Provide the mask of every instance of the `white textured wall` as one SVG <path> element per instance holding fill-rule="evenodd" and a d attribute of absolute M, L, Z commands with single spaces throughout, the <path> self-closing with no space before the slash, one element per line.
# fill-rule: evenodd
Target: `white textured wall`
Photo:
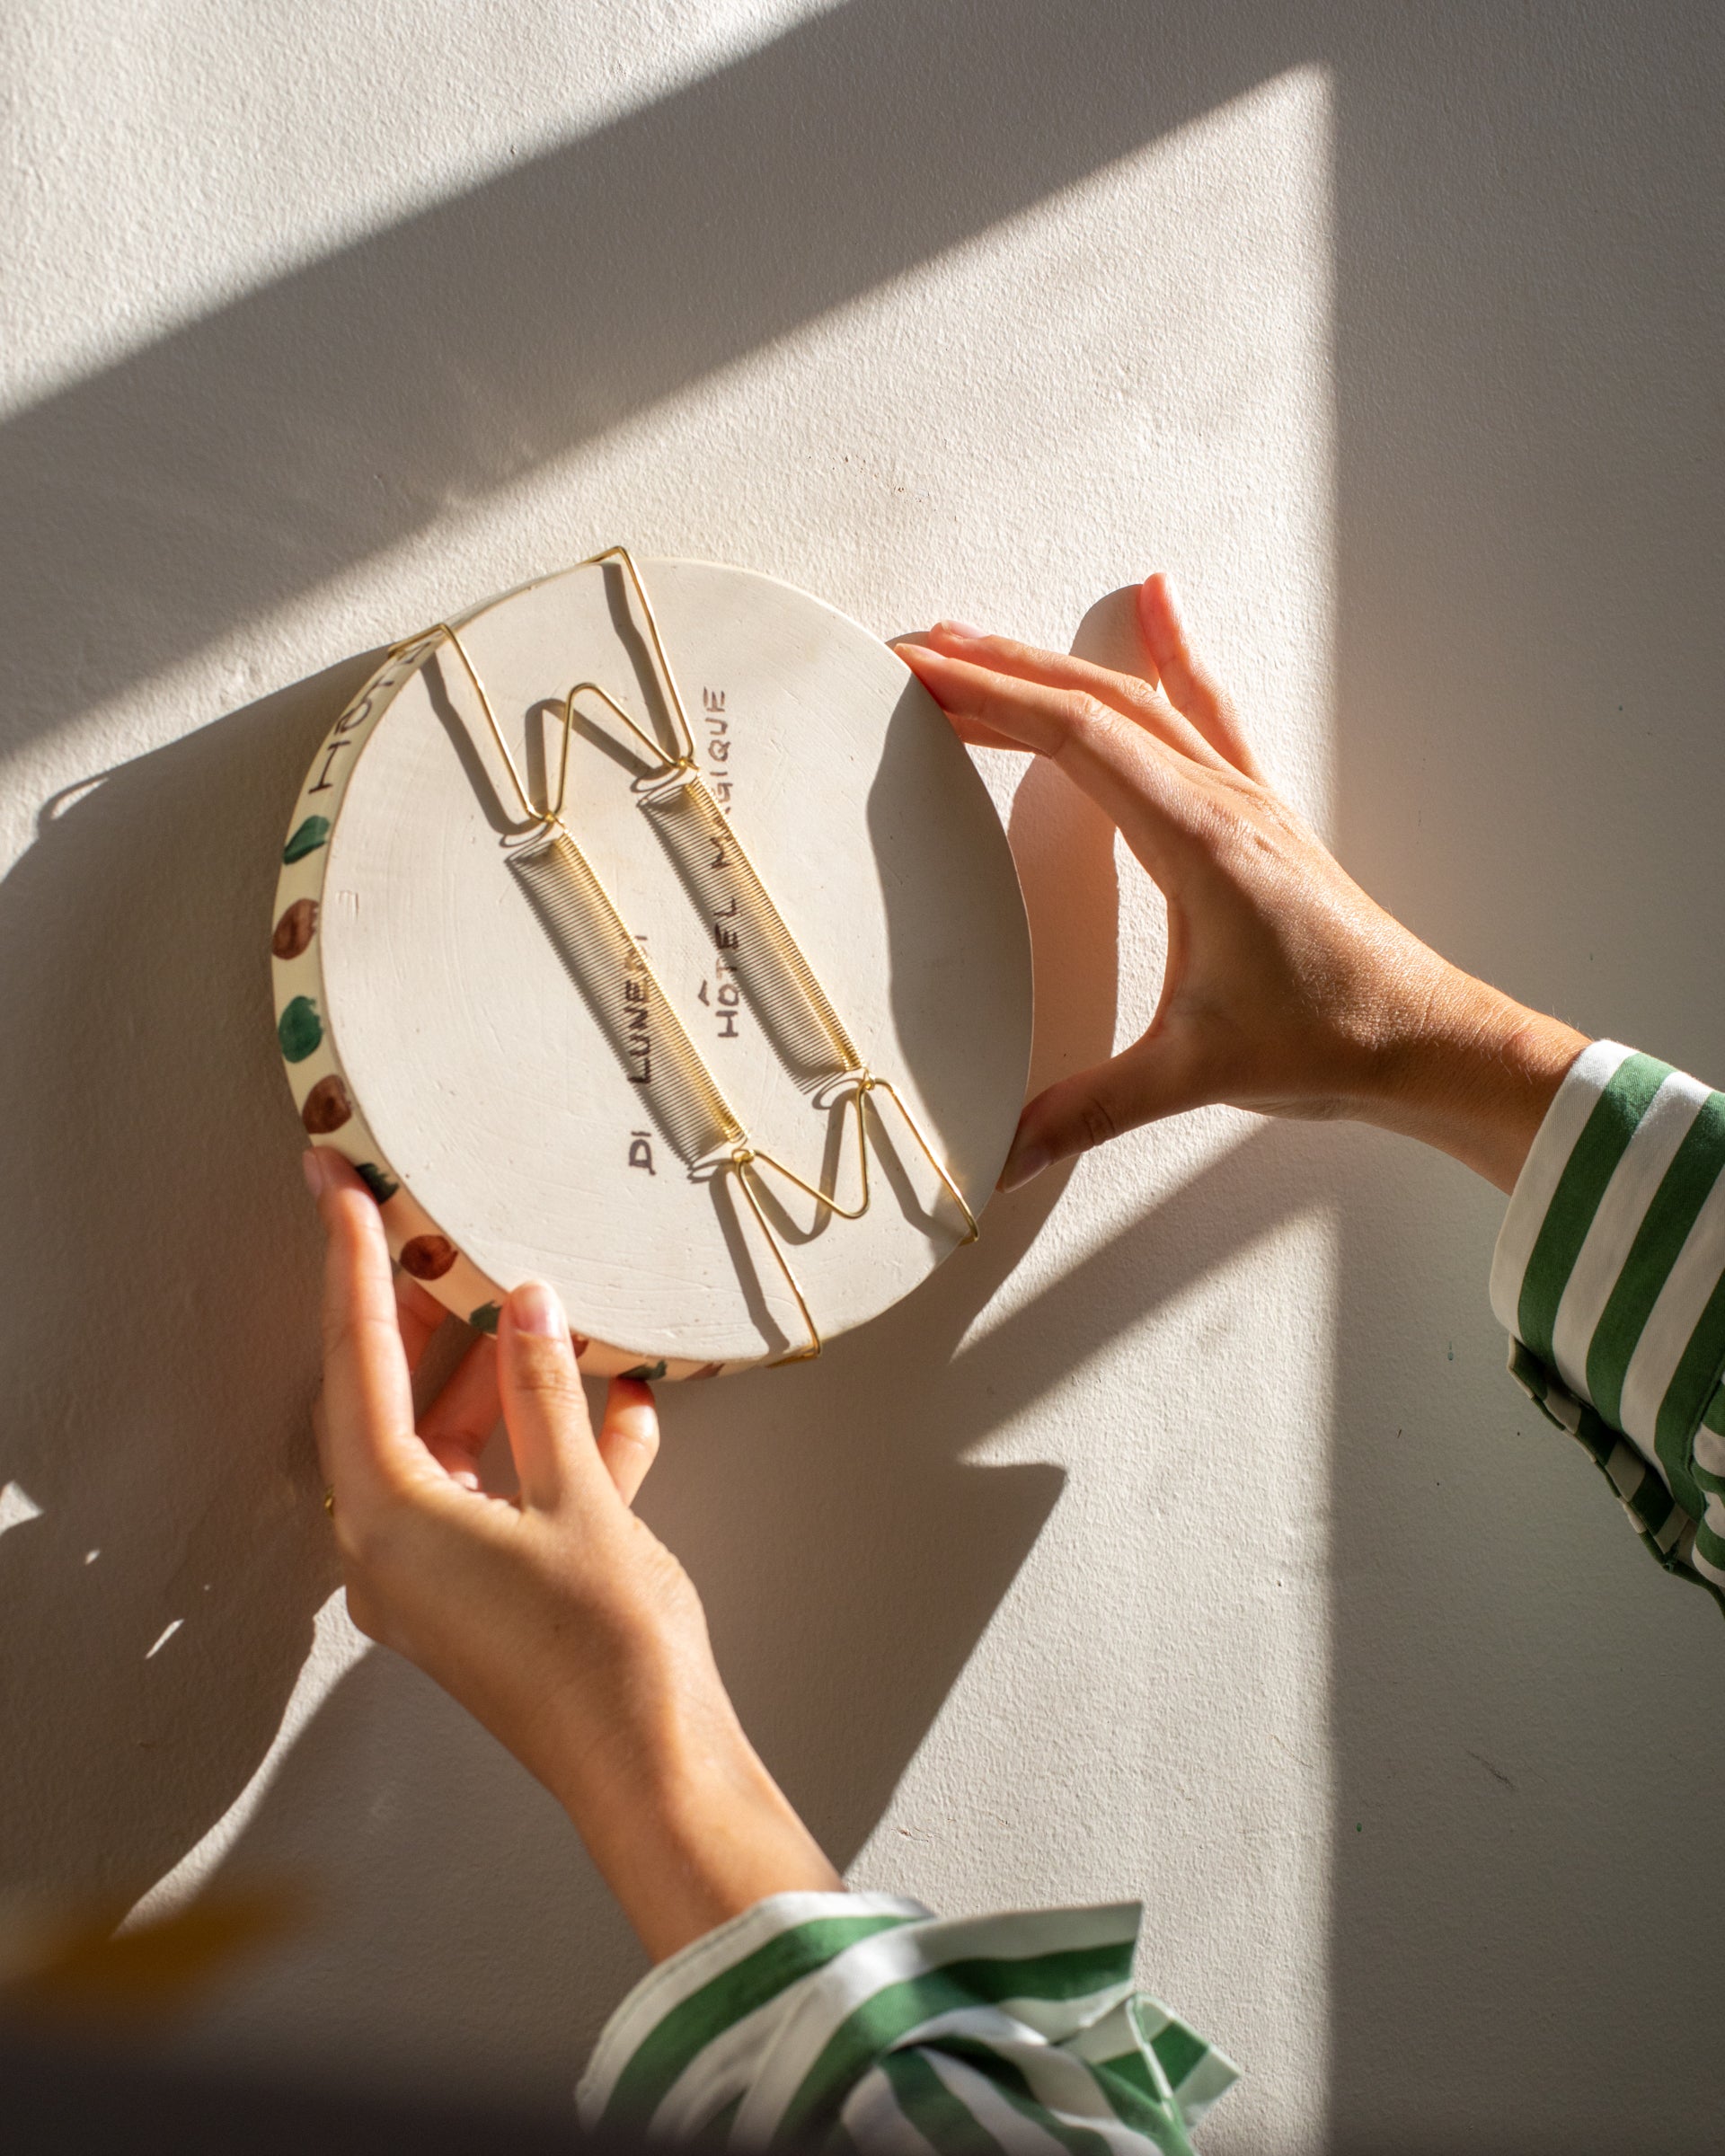
<path fill-rule="evenodd" d="M 16 0 L 4 19 L 0 596 L 5 878 L 0 888 L 5 1425 L 0 1438 L 0 1885 L 169 1902 L 226 1875 L 289 1877 L 313 1897 L 305 1933 L 225 1994 L 184 2040 L 201 2052 L 543 2099 L 562 2090 L 639 1960 L 559 1814 L 454 1707 L 347 1628 L 333 1584 L 308 1433 L 316 1254 L 270 1031 L 263 938 L 283 804 L 367 652 L 426 618 L 617 538 L 788 576 L 889 632 L 948 612 L 1066 643 L 1096 598 L 1154 564 L 1172 569 L 1272 767 L 1377 893 L 1455 956 L 1579 1022 L 1725 1076 L 1721 936 L 1720 30 L 1708 7 L 1109 4 L 395 0 L 367 8 Z M 647 1512 L 694 1568 L 749 1727 L 851 1877 L 960 1909 L 1070 1896 L 1143 1896 L 1146 1976 L 1250 2068 L 1208 2147 L 1691 2147 L 1719 2130 L 1721 1979 L 1706 1883 L 1725 1773 L 1719 1614 L 1650 1567 L 1585 1466 L 1518 1409 L 1483 1298 L 1497 1200 L 1447 1164 L 1355 1132 L 1261 1127 L 1222 1110 L 1137 1137 L 995 1208 L 980 1249 L 821 1365 L 674 1396 Z M 1091 1059 L 1148 1015 L 1161 960 L 1158 908 L 1057 782 L 986 758 L 1024 868 L 1042 967 L 1043 1072 Z"/>

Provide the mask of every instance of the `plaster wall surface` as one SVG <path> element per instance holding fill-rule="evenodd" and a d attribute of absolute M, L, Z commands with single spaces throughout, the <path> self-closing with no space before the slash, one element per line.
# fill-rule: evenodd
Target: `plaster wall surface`
<path fill-rule="evenodd" d="M 0 413 L 0 1102 L 6 1416 L 0 1436 L 0 1886 L 159 1910 L 238 1879 L 286 1878 L 304 1892 L 304 1929 L 226 1986 L 174 2040 L 193 2055 L 554 2101 L 641 1961 L 560 1813 L 458 1709 L 346 1623 L 309 1440 L 317 1254 L 269 1025 L 265 927 L 282 816 L 314 745 L 379 647 L 417 623 L 607 543 L 741 561 L 810 588 L 887 634 L 950 614 L 1103 656 L 1121 649 L 1117 588 L 1167 567 L 1273 773 L 1375 894 L 1454 958 L 1579 1024 L 1725 1077 L 1716 828 L 1721 793 L 1720 22 L 1703 6 L 1085 5 L 394 0 L 362 10 L 18 0 L 4 19 Z M 992 1207 L 981 1245 L 819 1365 L 665 1397 L 665 1446 L 642 1508 L 697 1577 L 745 1722 L 849 1878 L 960 1909 L 1141 1896 L 1144 1977 L 1247 2067 L 1207 2147 L 1693 2148 L 1725 2126 L 1715 2053 L 1725 1991 L 1703 1890 L 1725 1771 L 1718 1612 L 1650 1567 L 1579 1454 L 1544 1433 L 1506 1380 L 1483 1283 L 1500 1201 L 1447 1162 L 1351 1128 L 1269 1125 L 1220 1109 L 1142 1133 Z M 1057 775 L 985 755 L 1033 915 L 1041 1080 L 1130 1039 L 1153 1010 L 1164 944 L 1155 896 Z"/>

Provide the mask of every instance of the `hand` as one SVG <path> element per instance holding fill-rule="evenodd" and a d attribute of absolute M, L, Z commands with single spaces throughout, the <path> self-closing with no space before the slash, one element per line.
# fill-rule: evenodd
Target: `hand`
<path fill-rule="evenodd" d="M 318 1148 L 305 1157 L 326 1234 L 324 1389 L 315 1419 L 351 1616 L 366 1634 L 408 1657 L 460 1701 L 562 1802 L 650 1953 L 661 1958 L 773 1892 L 836 1889 L 842 1884 L 747 1742 L 713 1661 L 700 1603 L 684 1569 L 629 1508 L 658 1447 L 657 1418 L 648 1386 L 613 1380 L 601 1430 L 593 1434 L 566 1321 L 553 1291 L 535 1282 L 517 1288 L 504 1305 L 495 1340 L 479 1338 L 415 1429 L 410 1373 L 447 1313 L 411 1278 L 394 1285 L 383 1226 L 369 1192 L 339 1153 Z M 487 1495 L 476 1462 L 502 1415 L 519 1485 L 518 1499 Z"/>
<path fill-rule="evenodd" d="M 1110 815 L 1167 901 L 1168 949 L 1161 1000 L 1146 1032 L 1121 1055 L 1047 1090 L 1026 1106 L 1000 1185 L 1010 1189 L 1052 1162 L 1156 1118 L 1216 1101 L 1278 1116 L 1357 1118 L 1416 1136 L 1449 1153 L 1508 1191 L 1547 1108 L 1586 1038 L 1453 968 L 1368 898 L 1262 777 L 1233 704 L 1190 653 L 1168 579 L 1153 575 L 1137 593 L 1144 678 L 942 623 L 922 642 L 896 647 L 969 743 L 1047 755 Z"/>

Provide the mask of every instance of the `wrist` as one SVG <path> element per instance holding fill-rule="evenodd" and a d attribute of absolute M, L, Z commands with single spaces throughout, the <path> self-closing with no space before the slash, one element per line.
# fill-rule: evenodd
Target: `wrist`
<path fill-rule="evenodd" d="M 1506 1193 L 1512 1190 L 1539 1127 L 1570 1066 L 1588 1044 L 1588 1037 L 1555 1019 L 1535 1012 L 1446 963 L 1422 997 L 1419 1014 L 1382 1046 L 1360 1118 L 1442 1149 Z"/>

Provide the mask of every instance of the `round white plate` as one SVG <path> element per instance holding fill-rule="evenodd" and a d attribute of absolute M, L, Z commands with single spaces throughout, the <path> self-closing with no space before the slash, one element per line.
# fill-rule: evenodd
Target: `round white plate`
<path fill-rule="evenodd" d="M 524 1277 L 548 1278 L 563 1296 L 589 1370 L 707 1375 L 779 1358 L 807 1343 L 794 1300 L 729 1174 L 695 1176 L 676 1153 L 633 1065 L 564 962 L 511 865 L 524 823 L 472 685 L 447 641 L 403 646 L 339 720 L 313 765 L 289 824 L 272 937 L 279 1039 L 307 1131 L 352 1158 L 380 1197 L 393 1251 L 448 1308 L 484 1327 Z M 890 649 L 817 598 L 756 573 L 707 563 L 654 560 L 640 564 L 685 701 L 699 766 L 865 1062 L 897 1088 L 978 1215 L 1013 1134 L 1028 1068 L 1032 994 L 1026 920 L 1005 837 L 982 782 L 936 707 Z M 726 962 L 725 932 L 693 898 L 637 791 L 626 737 L 590 698 L 571 743 L 566 820 L 751 1140 L 851 1206 L 859 1196 L 854 1141 L 785 1063 Z M 598 680 L 647 730 L 669 740 L 654 672 L 622 570 L 583 564 L 491 601 L 456 622 L 516 759 L 540 799 L 561 742 L 562 697 L 577 679 Z M 779 1186 L 781 1244 L 824 1339 L 866 1321 L 912 1291 L 966 1235 L 966 1224 L 889 1103 L 869 1110 L 874 1196 L 864 1217 L 846 1223 Z"/>

